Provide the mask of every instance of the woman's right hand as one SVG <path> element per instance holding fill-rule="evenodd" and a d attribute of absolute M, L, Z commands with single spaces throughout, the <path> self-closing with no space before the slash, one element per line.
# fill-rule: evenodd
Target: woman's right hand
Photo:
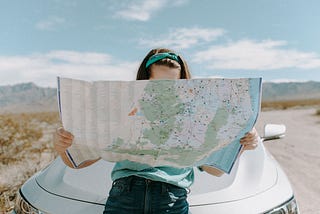
<path fill-rule="evenodd" d="M 87 160 L 82 163 L 78 166 L 75 167 L 73 163 L 71 162 L 69 157 L 66 154 L 66 150 L 72 145 L 74 137 L 71 133 L 63 129 L 65 128 L 62 127 L 58 127 L 60 128 L 57 128 L 55 133 L 54 134 L 54 147 L 55 149 L 61 157 L 64 163 L 68 166 L 72 168 L 81 168 L 89 166 L 94 163 L 101 159 L 101 158 L 96 159 L 92 160 Z"/>
<path fill-rule="evenodd" d="M 65 152 L 72 144 L 74 137 L 71 133 L 63 129 L 65 128 L 62 127 L 58 127 L 60 128 L 57 128 L 55 133 L 54 136 L 54 147 L 57 152 L 61 155 L 61 154 L 65 153 Z"/>

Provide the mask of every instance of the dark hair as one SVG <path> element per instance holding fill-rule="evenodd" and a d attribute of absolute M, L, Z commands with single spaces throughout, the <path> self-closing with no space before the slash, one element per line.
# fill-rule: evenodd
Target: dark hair
<path fill-rule="evenodd" d="M 158 48 L 156 49 L 152 49 L 146 56 L 141 63 L 137 73 L 136 80 L 148 80 L 150 77 L 150 70 L 151 66 L 150 66 L 146 69 L 146 64 L 149 58 L 154 55 L 158 53 L 166 53 L 164 52 L 175 53 L 172 50 L 164 48 Z M 165 65 L 171 68 L 180 68 L 180 79 L 190 79 L 191 75 L 189 70 L 187 64 L 183 58 L 179 55 L 181 62 L 179 63 L 171 59 L 165 58 L 154 63 L 154 64 L 159 65 Z"/>

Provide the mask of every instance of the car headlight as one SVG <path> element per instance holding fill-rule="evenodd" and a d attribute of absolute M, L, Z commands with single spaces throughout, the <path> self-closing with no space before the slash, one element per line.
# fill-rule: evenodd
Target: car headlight
<path fill-rule="evenodd" d="M 20 214 L 46 214 L 46 213 L 41 211 L 34 207 L 25 200 L 20 190 L 19 190 L 17 194 L 17 198 L 16 199 L 14 208 L 13 213 Z"/>
<path fill-rule="evenodd" d="M 299 211 L 297 203 L 294 197 L 288 200 L 288 201 L 281 205 L 269 211 L 264 213 L 265 214 L 299 214 Z"/>

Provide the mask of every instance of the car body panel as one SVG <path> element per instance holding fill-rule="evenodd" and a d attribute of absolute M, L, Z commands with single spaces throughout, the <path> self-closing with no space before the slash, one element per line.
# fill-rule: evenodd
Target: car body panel
<path fill-rule="evenodd" d="M 195 168 L 195 181 L 188 196 L 188 200 L 191 213 L 239 213 L 239 209 L 243 213 L 260 213 L 279 205 L 293 196 L 292 188 L 286 176 L 283 172 L 278 164 L 268 152 L 260 141 L 258 148 L 254 150 L 244 152 L 235 164 L 233 169 L 230 175 L 226 174 L 220 177 L 216 177 L 200 171 Z M 22 186 L 21 191 L 25 198 L 35 207 L 46 212 L 53 213 L 64 213 L 64 209 L 60 206 L 69 206 L 68 213 L 101 213 L 108 195 L 109 190 L 112 184 L 110 176 L 113 164 L 102 160 L 88 167 L 81 169 L 72 169 L 66 166 L 59 157 L 49 165 L 49 166 L 38 173 Z"/>

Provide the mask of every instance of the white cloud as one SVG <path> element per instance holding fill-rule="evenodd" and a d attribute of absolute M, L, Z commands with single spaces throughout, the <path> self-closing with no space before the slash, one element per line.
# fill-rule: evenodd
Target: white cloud
<path fill-rule="evenodd" d="M 122 61 L 118 61 L 111 56 L 106 54 L 86 52 L 64 51 L 54 51 L 43 54 L 35 54 L 27 56 L 0 56 L 0 85 L 14 84 L 24 82 L 33 82 L 41 86 L 45 86 L 56 87 L 56 77 L 59 76 L 74 78 L 88 80 L 134 80 L 135 78 L 136 71 L 139 65 L 139 62 Z"/>
<path fill-rule="evenodd" d="M 87 52 L 83 53 L 72 51 L 63 51 L 59 50 L 61 51 L 53 51 L 48 53 L 43 56 L 45 56 L 50 60 L 59 60 L 70 63 L 83 64 L 103 64 L 110 63 L 112 59 L 110 55 L 98 53 L 91 52 Z"/>
<path fill-rule="evenodd" d="M 166 4 L 166 0 L 152 0 L 154 1 L 144 0 L 146 1 L 142 1 L 137 4 L 131 4 L 126 8 L 122 10 L 116 12 L 116 16 L 119 17 L 129 20 L 148 21 L 153 13 L 154 13 L 158 10 L 162 9 Z"/>
<path fill-rule="evenodd" d="M 158 11 L 166 7 L 171 6 L 179 6 L 188 1 L 186 0 L 179 0 L 175 2 L 172 2 L 168 0 L 145 0 L 141 1 L 138 1 L 134 3 L 128 4 L 125 8 L 120 10 L 115 13 L 115 16 L 118 17 L 128 20 L 147 21 L 151 18 L 151 15 L 153 15 Z"/>
<path fill-rule="evenodd" d="M 149 39 L 140 39 L 139 44 L 143 46 L 154 47 L 169 47 L 173 49 L 186 49 L 204 42 L 210 42 L 216 40 L 217 38 L 222 36 L 225 32 L 223 29 L 215 28 L 205 28 L 194 27 L 190 28 L 181 28 L 174 30 L 173 30 L 167 34 L 163 35 L 158 38 L 147 40 Z"/>
<path fill-rule="evenodd" d="M 306 82 L 309 80 L 305 80 L 291 79 L 273 79 L 275 80 L 267 81 L 266 82 L 279 83 L 283 83 L 298 82 Z"/>
<path fill-rule="evenodd" d="M 267 40 L 259 42 L 250 40 L 242 40 L 224 45 L 212 46 L 204 51 L 200 51 L 194 54 L 193 59 L 194 62 L 203 64 L 207 64 L 207 67 L 217 69 L 237 69 L 260 70 L 266 70 L 290 68 L 311 69 L 316 68 L 320 68 L 320 58 L 316 53 L 299 51 L 287 48 L 287 42 L 283 41 L 279 41 Z"/>
<path fill-rule="evenodd" d="M 53 31 L 55 30 L 64 23 L 65 23 L 65 20 L 62 18 L 54 16 L 52 16 L 48 18 L 48 19 L 40 21 L 36 23 L 35 27 L 40 30 Z"/>

